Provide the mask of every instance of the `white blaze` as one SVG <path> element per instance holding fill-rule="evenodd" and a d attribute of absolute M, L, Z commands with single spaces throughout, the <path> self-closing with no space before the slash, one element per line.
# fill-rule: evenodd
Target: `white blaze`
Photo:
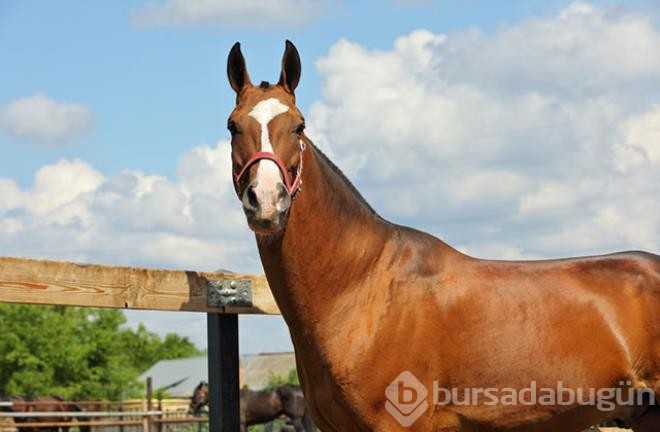
<path fill-rule="evenodd" d="M 281 182 L 280 171 L 276 163 L 266 159 L 259 162 L 256 178 L 257 182 L 257 186 L 254 190 L 262 206 L 263 211 L 276 210 L 267 207 L 276 205 L 272 198 L 269 201 L 266 197 L 270 193 L 272 197 L 277 196 L 277 190 L 276 185 Z M 253 118 L 260 124 L 261 130 L 261 151 L 266 152 L 274 153 L 270 138 L 268 125 L 272 119 L 281 114 L 288 111 L 288 107 L 275 98 L 270 98 L 259 102 L 255 105 L 248 115 Z"/>
<path fill-rule="evenodd" d="M 269 152 L 273 152 L 273 150 L 269 137 L 268 125 L 270 121 L 278 115 L 285 112 L 289 109 L 286 105 L 282 104 L 277 98 L 270 98 L 260 102 L 255 105 L 248 115 L 256 120 L 261 125 L 261 137 L 262 147 L 261 151 Z"/>

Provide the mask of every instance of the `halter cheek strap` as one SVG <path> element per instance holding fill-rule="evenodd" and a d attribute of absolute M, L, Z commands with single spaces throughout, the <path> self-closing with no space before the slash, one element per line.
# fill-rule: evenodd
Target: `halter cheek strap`
<path fill-rule="evenodd" d="M 305 144 L 302 138 L 299 140 L 300 146 L 300 158 L 295 177 L 292 182 L 289 172 L 284 163 L 277 155 L 271 152 L 257 152 L 252 156 L 238 173 L 234 173 L 233 178 L 237 190 L 238 190 L 241 179 L 251 166 L 260 161 L 266 159 L 273 161 L 278 167 L 282 174 L 286 189 L 290 196 L 294 197 L 297 192 L 301 189 L 302 181 L 301 177 L 303 164 L 303 153 L 305 149 Z"/>

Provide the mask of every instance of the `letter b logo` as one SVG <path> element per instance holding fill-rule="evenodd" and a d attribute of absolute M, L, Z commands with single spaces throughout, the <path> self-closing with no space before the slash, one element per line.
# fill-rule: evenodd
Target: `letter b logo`
<path fill-rule="evenodd" d="M 399 398 L 397 402 L 398 405 L 409 404 L 417 402 L 417 390 L 413 387 L 407 387 L 403 381 L 396 381 L 398 385 L 398 391 L 397 391 Z"/>
<path fill-rule="evenodd" d="M 410 372 L 404 371 L 386 388 L 385 393 L 387 400 L 385 404 L 386 409 L 402 426 L 407 427 L 413 424 L 428 408 L 428 402 L 425 400 L 428 394 L 427 388 Z"/>

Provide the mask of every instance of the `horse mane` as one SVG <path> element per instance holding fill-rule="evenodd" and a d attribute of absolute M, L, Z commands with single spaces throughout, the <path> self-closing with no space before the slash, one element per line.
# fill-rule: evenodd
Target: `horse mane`
<path fill-rule="evenodd" d="M 348 186 L 350 190 L 358 199 L 363 205 L 367 207 L 370 212 L 375 216 L 381 219 L 382 218 L 373 208 L 367 201 L 353 184 L 333 161 L 326 156 L 309 138 L 305 136 L 307 142 L 327 165 L 330 167 L 333 172 L 337 174 L 344 183 Z"/>

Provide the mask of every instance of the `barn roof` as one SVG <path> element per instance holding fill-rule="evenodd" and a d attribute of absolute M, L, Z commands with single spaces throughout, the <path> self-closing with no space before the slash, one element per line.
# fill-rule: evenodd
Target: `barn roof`
<path fill-rule="evenodd" d="M 163 360 L 158 362 L 140 376 L 139 380 L 145 380 L 151 376 L 154 391 L 161 389 L 166 389 L 168 394 L 174 397 L 190 397 L 194 389 L 200 381 L 208 381 L 207 357 L 205 355 L 195 357 L 171 360 Z M 266 385 L 271 375 L 287 375 L 291 369 L 296 369 L 294 353 L 290 352 L 266 353 L 254 355 L 240 356 L 240 380 L 241 386 L 245 385 L 253 389 L 260 389 Z"/>

